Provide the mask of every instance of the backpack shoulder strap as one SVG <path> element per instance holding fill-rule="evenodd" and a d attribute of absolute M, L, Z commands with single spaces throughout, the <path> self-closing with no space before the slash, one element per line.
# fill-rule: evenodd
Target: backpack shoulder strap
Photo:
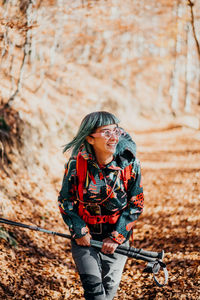
<path fill-rule="evenodd" d="M 124 184 L 125 189 L 127 192 L 128 186 L 128 180 L 130 180 L 131 176 L 132 167 L 133 166 L 129 165 L 127 166 L 121 171 L 122 173 L 122 177 Z"/>
<path fill-rule="evenodd" d="M 79 151 L 76 161 L 76 169 L 78 181 L 78 194 L 81 201 L 83 201 L 83 194 L 84 184 L 86 179 L 87 169 L 87 160 L 84 159 L 80 152 Z"/>
<path fill-rule="evenodd" d="M 79 151 L 76 161 L 76 169 L 78 181 L 78 192 L 79 198 L 82 202 L 83 200 L 83 191 L 86 178 L 87 174 L 87 160 L 84 159 L 80 152 Z M 130 180 L 131 176 L 132 167 L 131 165 L 127 165 L 121 172 L 122 172 L 122 177 L 124 184 L 125 189 L 127 192 L 128 186 L 128 180 Z"/>

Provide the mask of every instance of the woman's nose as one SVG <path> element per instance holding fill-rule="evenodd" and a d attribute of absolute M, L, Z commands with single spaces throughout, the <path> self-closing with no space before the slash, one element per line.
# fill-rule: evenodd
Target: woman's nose
<path fill-rule="evenodd" d="M 114 140 L 114 141 L 119 139 L 119 137 L 113 132 L 111 135 L 110 139 L 108 140 Z"/>

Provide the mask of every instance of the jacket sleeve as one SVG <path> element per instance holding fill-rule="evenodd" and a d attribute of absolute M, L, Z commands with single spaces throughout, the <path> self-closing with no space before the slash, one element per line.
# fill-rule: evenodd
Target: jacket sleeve
<path fill-rule="evenodd" d="M 76 160 L 73 159 L 68 162 L 66 167 L 61 190 L 58 197 L 58 202 L 60 211 L 63 219 L 69 228 L 71 234 L 73 238 L 79 238 L 85 235 L 89 230 L 85 223 L 78 215 L 77 207 L 76 202 L 76 186 L 75 182 L 76 172 Z"/>
<path fill-rule="evenodd" d="M 143 210 L 144 199 L 142 183 L 140 163 L 138 159 L 136 159 L 133 164 L 130 179 L 128 182 L 127 197 L 128 204 L 127 206 L 123 211 L 121 215 L 116 224 L 116 229 L 112 232 L 111 237 L 113 240 L 119 244 L 121 244 L 128 240 L 132 231 L 133 225 L 134 227 L 134 223 L 138 218 Z"/>

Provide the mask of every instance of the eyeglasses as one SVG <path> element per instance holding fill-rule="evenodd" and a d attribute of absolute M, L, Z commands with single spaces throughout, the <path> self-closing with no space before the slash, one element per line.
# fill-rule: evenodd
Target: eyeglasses
<path fill-rule="evenodd" d="M 92 132 L 91 136 L 96 137 L 103 137 L 107 139 L 111 138 L 111 136 L 119 137 L 124 134 L 124 131 L 120 128 L 117 127 L 113 130 L 109 130 L 107 129 L 101 132 L 93 133 Z"/>

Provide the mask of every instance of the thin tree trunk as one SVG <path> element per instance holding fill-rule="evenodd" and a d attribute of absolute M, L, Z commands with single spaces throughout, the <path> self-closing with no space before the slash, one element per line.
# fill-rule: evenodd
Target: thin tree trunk
<path fill-rule="evenodd" d="M 191 57 L 191 49 L 190 45 L 191 35 L 191 25 L 189 22 L 187 25 L 187 30 L 186 47 L 186 63 L 185 80 L 185 104 L 184 109 L 186 112 L 190 112 L 191 104 L 190 90 L 191 78 L 191 68 L 192 64 Z"/>
<path fill-rule="evenodd" d="M 197 36 L 195 27 L 194 12 L 193 10 L 194 6 L 194 2 L 190 1 L 192 0 L 187 0 L 187 3 L 190 9 L 190 18 L 191 16 L 190 20 L 192 28 L 192 30 L 196 46 L 198 58 L 199 58 L 198 75 L 199 79 L 198 77 L 198 85 L 199 83 L 198 90 L 199 90 L 198 105 L 200 105 L 200 46 Z"/>
<path fill-rule="evenodd" d="M 180 64 L 179 59 L 179 55 L 181 51 L 181 42 L 180 27 L 181 25 L 179 19 L 181 17 L 182 13 L 182 6 L 179 1 L 177 8 L 177 35 L 176 39 L 175 56 L 174 70 L 173 73 L 172 78 L 171 97 L 172 97 L 171 102 L 171 106 L 173 113 L 177 114 L 176 113 L 179 107 L 179 70 Z"/>

